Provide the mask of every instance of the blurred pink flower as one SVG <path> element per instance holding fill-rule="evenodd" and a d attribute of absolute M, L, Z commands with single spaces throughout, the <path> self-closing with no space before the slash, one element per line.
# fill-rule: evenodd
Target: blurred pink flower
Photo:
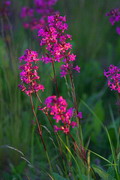
<path fill-rule="evenodd" d="M 106 13 L 106 16 L 110 16 L 109 20 L 112 25 L 116 24 L 115 23 L 120 21 L 120 8 L 115 8 L 117 9 L 112 9 L 110 12 Z M 116 31 L 118 34 L 119 36 L 120 34 L 120 28 L 118 27 L 116 27 Z"/>
<path fill-rule="evenodd" d="M 112 91 L 113 90 L 114 90 L 118 92 L 119 94 L 120 92 L 120 68 L 116 67 L 118 66 L 110 65 L 108 71 L 105 70 L 104 73 L 104 77 L 105 75 L 108 80 L 108 85 Z"/>
<path fill-rule="evenodd" d="M 20 15 L 23 20 L 23 24 L 24 28 L 29 29 L 32 31 L 35 30 L 40 29 L 38 28 L 42 27 L 46 25 L 46 20 L 47 16 L 48 16 L 55 13 L 54 9 L 53 8 L 54 5 L 56 4 L 57 0 L 34 0 L 33 3 L 34 3 L 32 7 L 33 8 L 27 7 L 23 7 L 21 11 Z"/>

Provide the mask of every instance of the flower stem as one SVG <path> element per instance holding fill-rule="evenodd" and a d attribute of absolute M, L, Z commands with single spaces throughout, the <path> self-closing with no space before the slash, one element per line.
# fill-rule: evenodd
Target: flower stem
<path fill-rule="evenodd" d="M 54 61 L 52 61 L 52 66 L 54 77 L 55 86 L 56 90 L 56 94 L 59 96 L 58 83 L 57 84 L 56 73 L 54 63 Z"/>
<path fill-rule="evenodd" d="M 72 74 L 73 73 L 69 72 L 70 81 L 72 89 L 72 96 L 75 109 L 77 114 L 78 114 L 78 108 L 76 96 L 74 83 Z M 79 125 L 79 124 L 78 123 L 78 125 Z"/>
<path fill-rule="evenodd" d="M 46 146 L 43 139 L 42 134 L 42 130 L 41 125 L 38 120 L 35 110 L 33 102 L 32 95 L 30 95 L 30 100 L 32 108 L 33 113 L 35 118 L 38 129 L 41 140 L 45 151 L 46 151 Z"/>
<path fill-rule="evenodd" d="M 75 110 L 77 123 L 78 127 L 78 131 L 77 132 L 78 136 L 80 139 L 81 144 L 83 147 L 83 139 L 82 130 L 80 122 L 80 118 L 77 117 L 78 113 L 78 107 L 77 100 L 76 96 L 74 83 L 72 74 L 69 70 L 69 75 L 71 87 L 71 92 L 74 106 Z M 80 135 L 79 133 L 80 131 Z"/>

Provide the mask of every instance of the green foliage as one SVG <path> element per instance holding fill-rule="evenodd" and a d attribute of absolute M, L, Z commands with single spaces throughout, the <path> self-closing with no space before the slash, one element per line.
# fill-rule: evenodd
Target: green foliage
<path fill-rule="evenodd" d="M 94 109 L 94 111 L 97 116 L 97 118 L 98 116 L 101 122 L 99 122 L 94 116 L 93 118 L 92 125 L 91 125 L 93 134 L 92 132 L 91 136 L 92 138 L 95 142 L 96 136 L 97 138 L 100 133 L 102 125 L 101 127 L 101 125 L 104 120 L 104 114 L 105 116 L 104 109 L 102 103 L 102 101 L 98 101 L 95 106 Z M 93 125 L 93 128 L 92 126 Z"/>
<path fill-rule="evenodd" d="M 63 177 L 56 173 L 53 173 L 53 178 L 54 176 L 55 180 L 67 180 L 67 179 Z"/>
<path fill-rule="evenodd" d="M 93 167 L 94 171 L 104 180 L 114 180 L 116 179 L 109 174 L 103 170 L 99 167 L 95 166 L 97 167 Z"/>

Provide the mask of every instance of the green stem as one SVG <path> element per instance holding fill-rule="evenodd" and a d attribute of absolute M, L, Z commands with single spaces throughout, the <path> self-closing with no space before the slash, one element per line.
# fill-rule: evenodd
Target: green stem
<path fill-rule="evenodd" d="M 73 73 L 69 72 L 70 81 L 72 89 L 72 96 L 75 109 L 77 114 L 78 114 L 78 108 L 76 96 L 74 83 L 72 74 Z"/>
<path fill-rule="evenodd" d="M 32 129 L 32 133 L 31 142 L 31 162 L 33 165 L 34 159 L 34 136 L 35 128 L 35 124 Z"/>
<path fill-rule="evenodd" d="M 56 74 L 55 70 L 54 61 L 52 61 L 52 66 L 54 77 L 55 86 L 56 90 L 56 94 L 59 96 L 58 83 L 57 84 Z"/>
<path fill-rule="evenodd" d="M 78 113 L 78 107 L 76 95 L 74 82 L 73 79 L 72 73 L 69 71 L 69 75 L 71 87 L 71 92 L 74 106 L 75 110 L 76 118 L 78 127 L 77 134 L 80 140 L 82 147 L 83 145 L 83 137 L 82 130 L 80 122 L 80 118 L 77 117 Z"/>
<path fill-rule="evenodd" d="M 34 107 L 32 96 L 31 94 L 30 96 L 30 100 L 32 108 L 33 113 L 35 118 L 38 129 L 41 140 L 45 151 L 46 151 L 46 146 L 43 139 L 42 134 L 42 130 L 41 125 L 38 120 Z"/>
<path fill-rule="evenodd" d="M 49 156 L 47 151 L 46 150 L 46 155 L 50 169 L 51 174 L 52 172 L 52 167 Z"/>

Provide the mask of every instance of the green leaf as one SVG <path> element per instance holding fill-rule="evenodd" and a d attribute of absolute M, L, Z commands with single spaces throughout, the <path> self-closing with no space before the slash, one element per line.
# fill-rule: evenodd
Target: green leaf
<path fill-rule="evenodd" d="M 99 119 L 102 123 L 104 120 L 104 110 L 102 105 L 102 101 L 101 100 L 97 102 L 95 106 L 93 112 L 94 110 L 94 112 L 97 116 L 98 118 L 99 116 Z M 97 135 L 98 137 L 99 132 L 100 134 L 101 127 L 102 127 L 100 122 L 96 119 L 97 118 L 93 116 L 93 132 L 92 137 L 94 141 Z"/>
<path fill-rule="evenodd" d="M 107 173 L 113 177 L 115 177 L 115 171 L 114 166 L 110 166 L 107 171 Z"/>
<path fill-rule="evenodd" d="M 94 179 L 85 175 L 82 175 L 82 179 L 85 180 L 94 180 Z"/>
<path fill-rule="evenodd" d="M 104 180 L 114 180 L 116 179 L 109 174 L 100 168 L 96 166 L 92 168 L 94 169 L 94 171 Z"/>
<path fill-rule="evenodd" d="M 53 173 L 53 178 L 54 176 L 55 180 L 67 180 L 67 179 L 63 177 L 56 173 Z"/>

